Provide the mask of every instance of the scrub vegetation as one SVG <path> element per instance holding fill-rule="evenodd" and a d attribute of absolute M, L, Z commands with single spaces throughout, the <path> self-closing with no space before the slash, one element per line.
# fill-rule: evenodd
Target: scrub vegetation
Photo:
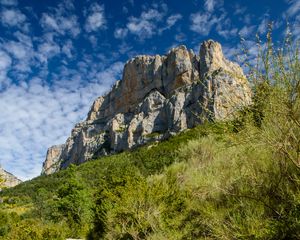
<path fill-rule="evenodd" d="M 64 239 L 68 237 L 92 239 L 261 239 L 300 239 L 300 66 L 298 45 L 288 37 L 280 49 L 275 48 L 268 33 L 267 43 L 260 47 L 256 67 L 249 67 L 249 79 L 253 88 L 253 104 L 239 112 L 232 120 L 225 122 L 208 122 L 193 129 L 188 130 L 159 143 L 155 143 L 133 150 L 91 161 L 79 166 L 73 166 L 49 176 L 41 176 L 10 189 L 4 189 L 0 194 L 3 203 L 0 204 L 0 239 Z"/>

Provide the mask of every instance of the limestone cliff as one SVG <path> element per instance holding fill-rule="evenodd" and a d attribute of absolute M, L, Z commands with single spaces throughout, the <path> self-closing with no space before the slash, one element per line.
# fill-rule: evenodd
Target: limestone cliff
<path fill-rule="evenodd" d="M 0 176 L 2 180 L 4 180 L 3 184 L 2 182 L 3 187 L 7 187 L 7 188 L 16 186 L 17 185 L 23 181 L 20 180 L 12 174 L 6 171 L 0 166 Z M 1 191 L 1 187 L 0 189 Z"/>
<path fill-rule="evenodd" d="M 151 141 L 164 139 L 173 134 L 202 123 L 204 119 L 214 119 L 221 120 L 230 118 L 234 112 L 242 107 L 251 103 L 251 90 L 241 68 L 236 64 L 225 59 L 220 44 L 211 40 L 202 43 L 199 55 L 183 46 L 175 47 L 164 56 L 138 56 L 128 61 L 125 65 L 122 80 L 116 82 L 109 93 L 96 99 L 89 112 L 86 120 L 76 125 L 72 131 L 71 135 L 63 145 L 53 147 L 49 149 L 43 169 L 43 173 L 49 174 L 66 167 L 72 163 L 79 164 L 94 158 L 139 146 Z"/>

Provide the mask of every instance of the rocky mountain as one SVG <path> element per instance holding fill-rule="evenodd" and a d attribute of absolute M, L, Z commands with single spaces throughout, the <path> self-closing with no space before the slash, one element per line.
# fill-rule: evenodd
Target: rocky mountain
<path fill-rule="evenodd" d="M 226 59 L 223 54 L 220 44 L 209 39 L 201 44 L 199 56 L 184 46 L 180 46 L 172 49 L 165 55 L 146 56 L 142 55 L 129 60 L 124 67 L 122 80 L 116 82 L 109 93 L 96 99 L 91 108 L 85 121 L 76 124 L 65 144 L 54 146 L 48 149 L 47 156 L 43 166 L 42 174 L 50 174 L 66 167 L 71 164 L 79 164 L 89 160 L 139 146 L 152 141 L 162 140 L 174 134 L 202 123 L 206 120 L 222 120 L 231 118 L 237 110 L 251 103 L 251 91 L 247 80 L 240 66 Z"/>
<path fill-rule="evenodd" d="M 20 180 L 12 174 L 6 171 L 0 166 L 0 177 L 4 180 L 3 185 L 5 187 L 13 187 L 21 183 L 22 181 Z"/>

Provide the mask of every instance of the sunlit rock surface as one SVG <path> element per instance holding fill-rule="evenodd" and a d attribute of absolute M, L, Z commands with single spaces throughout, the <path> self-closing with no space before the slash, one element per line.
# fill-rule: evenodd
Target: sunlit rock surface
<path fill-rule="evenodd" d="M 65 144 L 53 147 L 49 149 L 43 169 L 43 173 L 50 174 L 71 164 L 79 164 L 91 159 L 139 146 L 151 141 L 164 139 L 171 135 L 200 124 L 205 120 L 223 120 L 231 118 L 237 110 L 251 103 L 251 90 L 248 82 L 240 66 L 226 59 L 223 54 L 220 44 L 211 40 L 202 42 L 199 55 L 188 49 L 183 45 L 172 49 L 164 56 L 138 56 L 128 61 L 124 67 L 122 80 L 116 82 L 109 93 L 96 99 L 89 112 L 86 120 L 75 126 Z"/>

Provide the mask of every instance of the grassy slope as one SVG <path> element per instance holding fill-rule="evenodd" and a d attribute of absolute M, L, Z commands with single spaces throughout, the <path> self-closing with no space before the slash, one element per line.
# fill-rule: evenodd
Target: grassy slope
<path fill-rule="evenodd" d="M 17 212 L 18 216 L 8 217 L 19 224 L 10 223 L 14 233 L 3 239 L 19 238 L 24 232 L 25 228 L 36 234 L 30 235 L 22 239 L 63 239 L 64 234 L 75 236 L 85 236 L 88 232 L 91 239 L 105 238 L 110 239 L 211 239 L 297 239 L 300 235 L 300 213 L 296 211 L 300 207 L 299 174 L 292 165 L 284 161 L 274 154 L 274 149 L 264 142 L 262 129 L 250 125 L 241 127 L 237 132 L 236 122 L 206 124 L 187 131 L 166 141 L 143 147 L 136 150 L 106 157 L 71 168 L 49 176 L 42 176 L 21 184 L 14 188 L 6 190 L 0 194 L 7 201 L 2 206 L 2 212 Z M 86 201 L 91 201 L 93 213 L 88 227 L 76 234 L 69 229 L 75 226 L 70 226 L 60 219 L 56 220 L 46 212 L 40 217 L 35 210 L 38 206 L 37 199 L 44 198 L 46 202 L 58 194 L 59 189 L 67 182 L 72 170 L 89 193 Z M 40 195 L 41 188 L 46 193 L 46 198 Z M 42 229 L 40 234 L 32 226 Z"/>
<path fill-rule="evenodd" d="M 76 174 L 86 183 L 89 188 L 95 189 L 101 183 L 104 176 L 108 177 L 112 171 L 127 171 L 139 172 L 143 175 L 147 175 L 161 172 L 167 166 L 173 163 L 177 156 L 179 147 L 183 144 L 192 139 L 197 139 L 202 136 L 206 136 L 209 132 L 218 131 L 222 131 L 221 124 L 205 124 L 207 125 L 197 127 L 191 130 L 188 130 L 163 142 L 150 144 L 132 151 L 127 151 L 122 153 L 101 158 L 101 159 L 90 161 L 76 167 Z M 55 192 L 68 176 L 68 169 L 48 176 L 41 176 L 29 181 L 27 181 L 13 188 L 7 189 L 0 194 L 5 198 L 15 198 L 17 204 L 21 204 L 29 202 L 34 198 L 37 193 L 37 189 L 43 188 L 49 191 Z"/>
<path fill-rule="evenodd" d="M 178 160 L 179 149 L 189 141 L 193 139 L 198 139 L 211 133 L 218 133 L 223 134 L 225 123 L 221 124 L 206 124 L 181 133 L 163 142 L 150 144 L 132 151 L 128 151 L 115 155 L 104 157 L 98 160 L 87 162 L 79 166 L 74 166 L 70 169 L 64 170 L 49 176 L 41 176 L 29 181 L 23 183 L 13 188 L 7 189 L 0 193 L 0 197 L 5 201 L 0 207 L 4 218 L 11 218 L 13 222 L 18 222 L 23 223 L 25 220 L 25 226 L 11 223 L 10 228 L 17 232 L 23 232 L 23 228 L 29 228 L 32 232 L 36 231 L 29 226 L 33 225 L 43 224 L 38 228 L 43 229 L 46 225 L 53 224 L 57 227 L 54 222 L 61 222 L 53 219 L 48 212 L 49 205 L 53 204 L 53 199 L 57 199 L 58 192 L 69 180 L 71 172 L 73 172 L 90 195 L 86 201 L 95 202 L 97 198 L 96 194 L 102 189 L 119 189 L 132 179 L 145 179 L 150 175 L 163 173 L 165 168 Z M 87 231 L 85 228 L 79 235 L 84 236 Z M 36 212 L 41 207 L 42 215 Z M 63 231 L 71 227 L 63 226 Z M 0 224 L 0 238 L 1 236 L 1 227 L 6 228 Z M 72 232 L 66 230 L 67 233 L 72 235 Z M 6 220 L 1 223 L 7 225 Z M 93 225 L 90 221 L 89 228 Z M 6 234 L 9 230 L 3 230 Z M 28 236 L 25 240 L 33 237 Z M 18 215 L 13 215 L 10 213 L 15 213 Z M 41 233 L 36 233 L 39 237 Z M 5 216 L 9 213 L 11 216 Z M 13 237 L 19 236 L 14 234 Z M 52 234 L 49 239 L 53 238 Z M 40 202 L 43 202 L 42 207 Z M 64 222 L 65 220 L 61 217 Z"/>
<path fill-rule="evenodd" d="M 5 202 L 0 205 L 0 239 L 64 239 L 68 237 L 82 237 L 87 236 L 92 239 L 300 239 L 300 72 L 299 49 L 283 52 L 273 49 L 270 41 L 266 50 L 262 55 L 259 65 L 263 67 L 252 74 L 255 79 L 253 105 L 232 122 L 206 124 L 180 134 L 166 141 L 86 163 L 76 167 L 72 167 L 50 176 L 42 176 L 0 193 Z"/>

